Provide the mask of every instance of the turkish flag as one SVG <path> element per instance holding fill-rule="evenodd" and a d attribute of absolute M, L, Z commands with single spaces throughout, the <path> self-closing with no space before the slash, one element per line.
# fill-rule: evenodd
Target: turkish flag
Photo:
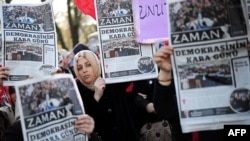
<path fill-rule="evenodd" d="M 84 14 L 89 15 L 95 19 L 96 19 L 95 8 L 94 0 L 74 0 L 75 4 L 77 5 L 78 9 L 80 9 Z"/>

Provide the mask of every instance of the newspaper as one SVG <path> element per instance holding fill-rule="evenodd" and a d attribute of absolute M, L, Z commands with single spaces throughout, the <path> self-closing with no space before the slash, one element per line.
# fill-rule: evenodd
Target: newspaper
<path fill-rule="evenodd" d="M 39 4 L 1 4 L 0 7 L 1 20 L 2 38 L 2 57 L 2 65 L 10 68 L 10 75 L 8 79 L 3 83 L 7 84 L 10 83 L 12 84 L 16 81 L 24 80 L 29 78 L 38 77 L 45 73 L 49 73 L 57 68 L 58 64 L 57 53 L 57 42 L 56 36 L 54 16 L 51 1 L 47 1 Z"/>
<path fill-rule="evenodd" d="M 0 64 L 2 67 L 2 60 L 3 56 L 2 55 L 2 39 L 1 41 L 2 34 L 0 32 Z"/>
<path fill-rule="evenodd" d="M 132 4 L 131 0 L 125 0 L 121 1 L 113 0 L 101 0 L 103 1 L 96 0 L 95 2 L 97 17 L 97 23 L 98 31 L 100 46 L 99 48 L 102 67 L 102 75 L 106 82 L 107 83 L 112 83 L 130 81 L 145 79 L 156 78 L 158 71 L 157 66 L 153 60 L 153 55 L 155 51 L 155 48 L 153 44 L 140 44 L 136 42 L 135 38 L 134 27 L 134 23 L 132 9 Z"/>
<path fill-rule="evenodd" d="M 57 74 L 52 76 L 48 76 L 44 78 L 25 80 L 17 82 L 16 81 L 17 104 L 19 104 L 15 107 L 19 108 L 21 122 L 23 135 L 25 141 L 43 141 L 47 140 L 68 141 L 88 141 L 88 138 L 86 134 L 78 131 L 75 127 L 75 122 L 78 116 L 85 113 L 84 108 L 77 86 L 73 77 L 71 74 Z"/>
<path fill-rule="evenodd" d="M 239 0 L 205 0 L 203 1 L 199 0 L 195 1 L 191 0 L 169 0 L 168 3 L 170 21 L 169 26 L 170 31 L 169 40 L 170 45 L 174 48 L 174 52 L 172 56 L 172 61 L 177 98 L 181 124 L 183 132 L 187 132 L 219 129 L 223 129 L 225 124 L 245 124 L 245 121 L 250 118 L 250 73 L 249 56 L 247 48 L 249 32 L 248 22 L 244 15 L 244 11 L 245 4 Z"/>
<path fill-rule="evenodd" d="M 248 23 L 250 27 L 250 0 L 245 0 L 246 10 L 246 18 L 248 19 Z"/>

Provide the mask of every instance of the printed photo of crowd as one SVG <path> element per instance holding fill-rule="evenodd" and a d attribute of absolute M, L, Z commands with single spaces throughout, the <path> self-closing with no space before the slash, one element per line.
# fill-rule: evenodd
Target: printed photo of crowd
<path fill-rule="evenodd" d="M 143 57 L 139 59 L 138 64 L 138 70 L 142 73 L 148 73 L 153 71 L 154 69 L 154 62 L 152 58 L 150 57 Z"/>
<path fill-rule="evenodd" d="M 116 17 L 120 17 L 133 14 L 132 13 L 132 7 L 131 0 L 97 0 L 96 5 L 97 3 L 97 9 L 98 13 L 97 13 L 100 18 L 105 18 Z"/>
<path fill-rule="evenodd" d="M 27 85 L 20 87 L 19 86 L 19 91 L 21 99 L 21 102 L 25 116 L 28 116 L 40 113 L 47 112 L 51 110 L 54 110 L 60 107 L 66 107 L 67 113 L 73 115 L 80 114 L 84 113 L 80 106 L 79 102 L 77 101 L 76 92 L 73 88 L 74 88 L 71 79 L 65 78 L 62 79 L 60 79 L 49 81 L 44 81 Z"/>
<path fill-rule="evenodd" d="M 230 104 L 232 109 L 236 112 L 248 112 L 250 109 L 250 90 L 243 88 L 239 89 L 237 89 L 234 91 L 233 92 L 230 96 Z"/>
<path fill-rule="evenodd" d="M 203 63 L 190 64 L 179 66 L 178 67 L 179 76 L 181 89 L 183 90 L 199 88 L 212 87 L 217 86 L 228 85 L 232 85 L 232 74 L 229 61 L 227 60 L 221 60 L 219 61 L 215 61 Z"/>
<path fill-rule="evenodd" d="M 45 13 L 52 10 L 49 4 L 45 4 L 47 5 L 35 7 L 29 6 L 23 7 L 25 6 L 3 6 L 3 21 L 6 23 L 18 23 L 35 24 L 39 24 L 44 23 L 44 13 Z"/>
<path fill-rule="evenodd" d="M 49 4 L 45 4 L 47 5 L 37 6 L 3 6 L 3 23 L 6 23 L 6 25 L 12 26 L 12 24 L 19 24 L 36 25 L 40 27 L 40 31 L 49 31 L 54 30 L 53 24 L 54 25 L 52 17 L 53 17 L 53 13 L 51 11 L 51 5 Z"/>
<path fill-rule="evenodd" d="M 221 27 L 222 31 L 225 32 L 224 30 L 232 30 L 230 34 L 231 34 L 231 36 L 235 34 L 242 34 L 246 32 L 246 23 L 244 22 L 244 18 L 242 13 L 241 2 L 238 0 L 185 0 L 187 1 L 175 2 L 171 3 L 169 9 L 170 12 L 171 32 L 195 31 L 199 30 L 203 30 L 210 29 L 214 27 Z"/>
<path fill-rule="evenodd" d="M 113 41 L 108 41 L 104 42 L 102 46 L 103 50 L 103 54 L 104 58 L 110 58 L 119 57 L 135 55 L 139 55 L 140 52 L 139 45 L 135 40 L 111 40 Z"/>
<path fill-rule="evenodd" d="M 31 44 L 19 42 L 6 42 L 5 47 L 6 45 L 6 61 L 15 61 L 19 60 L 26 61 L 37 61 L 42 62 L 42 48 L 41 44 Z"/>

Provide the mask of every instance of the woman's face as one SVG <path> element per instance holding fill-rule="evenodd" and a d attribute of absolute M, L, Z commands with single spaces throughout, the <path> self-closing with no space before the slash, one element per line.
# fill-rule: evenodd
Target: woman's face
<path fill-rule="evenodd" d="M 79 75 L 84 83 L 88 84 L 88 85 L 93 83 L 96 79 L 96 76 L 94 72 L 95 72 L 94 69 L 95 69 L 88 60 L 82 57 L 78 59 L 77 64 L 77 69 L 79 73 Z"/>

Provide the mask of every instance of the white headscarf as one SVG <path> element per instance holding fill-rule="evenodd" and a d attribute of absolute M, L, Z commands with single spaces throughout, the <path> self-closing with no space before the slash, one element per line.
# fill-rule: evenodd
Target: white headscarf
<path fill-rule="evenodd" d="M 94 90 L 94 83 L 95 81 L 88 85 L 89 84 L 84 83 L 84 81 L 83 81 L 81 76 L 80 78 L 79 72 L 77 68 L 77 65 L 79 58 L 84 58 L 89 61 L 91 65 L 94 69 L 94 73 L 96 77 L 94 80 L 95 80 L 100 77 L 101 73 L 101 67 L 100 62 L 98 58 L 94 52 L 87 50 L 83 50 L 79 52 L 74 56 L 74 64 L 73 62 L 74 67 L 74 71 L 76 75 L 77 79 L 79 79 L 82 84 L 91 90 Z"/>

